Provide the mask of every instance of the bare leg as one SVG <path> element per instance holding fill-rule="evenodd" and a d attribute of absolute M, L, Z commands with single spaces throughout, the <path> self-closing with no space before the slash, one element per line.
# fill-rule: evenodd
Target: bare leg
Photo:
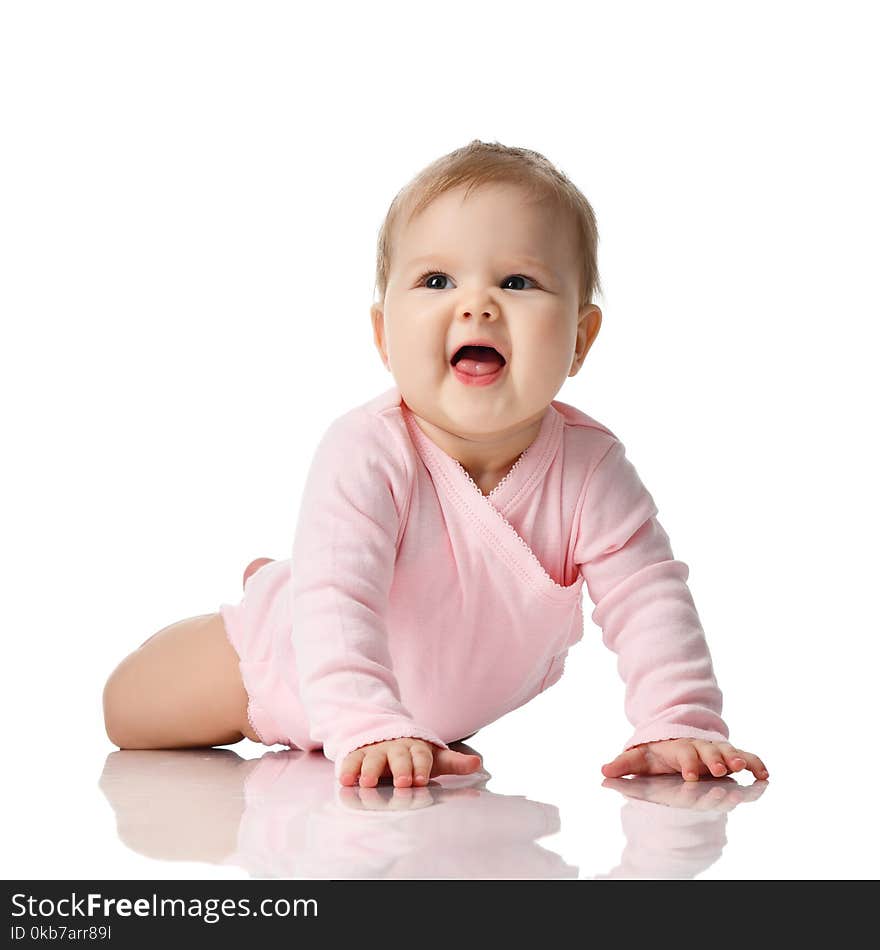
<path fill-rule="evenodd" d="M 227 637 L 220 613 L 211 613 L 183 620 L 160 630 L 121 662 L 111 674 L 104 688 L 103 699 L 105 729 L 110 740 L 121 748 L 147 749 L 214 746 L 236 743 L 246 736 L 256 742 L 260 742 L 247 719 L 247 694 L 242 683 L 237 654 Z"/>

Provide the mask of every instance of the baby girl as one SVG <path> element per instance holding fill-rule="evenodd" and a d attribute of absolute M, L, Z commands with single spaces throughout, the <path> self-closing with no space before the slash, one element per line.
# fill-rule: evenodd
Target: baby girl
<path fill-rule="evenodd" d="M 558 682 L 568 651 L 583 635 L 582 587 L 586 584 L 605 645 L 616 653 L 625 688 L 625 712 L 634 729 L 621 754 L 601 768 L 605 775 L 680 773 L 686 781 L 748 769 L 760 780 L 769 776 L 760 757 L 732 745 L 721 712 L 722 698 L 682 561 L 676 560 L 652 499 L 613 431 L 585 413 L 554 398 L 567 378 L 578 374 L 600 329 L 597 229 L 591 205 L 569 179 L 536 151 L 476 140 L 430 164 L 394 198 L 378 238 L 377 302 L 371 309 L 374 342 L 396 386 L 333 420 L 317 447 L 304 490 L 290 559 L 254 561 L 246 568 L 242 601 L 164 628 L 124 659 L 109 677 L 103 695 L 106 734 L 121 749 L 227 745 L 243 739 L 324 752 L 342 785 L 374 786 L 386 776 L 398 787 L 424 786 L 434 774 L 473 772 L 481 758 L 450 747 Z"/>

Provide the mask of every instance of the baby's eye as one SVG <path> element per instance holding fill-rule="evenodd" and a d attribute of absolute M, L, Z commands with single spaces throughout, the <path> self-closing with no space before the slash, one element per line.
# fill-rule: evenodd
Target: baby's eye
<path fill-rule="evenodd" d="M 419 277 L 418 282 L 420 286 L 427 280 L 435 278 L 448 279 L 446 275 L 441 272 L 435 271 L 427 271 Z M 525 280 L 531 283 L 536 284 L 535 280 L 524 275 L 517 274 L 508 276 L 502 283 L 505 283 L 510 280 Z M 429 286 L 428 289 L 445 289 L 438 286 Z M 529 289 L 527 288 L 517 287 L 512 289 Z"/>
<path fill-rule="evenodd" d="M 425 272 L 419 279 L 417 284 L 422 285 L 426 279 L 430 279 L 437 278 L 446 279 L 446 275 L 436 272 Z M 428 289 L 443 289 L 442 287 L 432 286 Z"/>
<path fill-rule="evenodd" d="M 524 275 L 512 275 L 505 279 L 505 283 L 508 280 L 525 280 L 529 282 L 534 284 L 536 282 L 528 277 Z M 513 289 L 526 289 L 528 288 L 523 288 L 510 288 Z"/>

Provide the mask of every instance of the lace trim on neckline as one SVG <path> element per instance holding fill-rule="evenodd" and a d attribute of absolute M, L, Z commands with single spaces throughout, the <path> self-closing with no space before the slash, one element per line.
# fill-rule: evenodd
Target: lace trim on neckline
<path fill-rule="evenodd" d="M 479 499 L 479 504 L 487 505 L 491 511 L 509 530 L 530 559 L 553 589 L 554 594 L 561 592 L 570 595 L 580 586 L 583 577 L 579 577 L 569 586 L 560 584 L 550 575 L 529 545 L 495 505 L 490 500 L 512 474 L 540 438 L 541 432 L 536 438 L 523 452 L 505 476 L 489 495 L 485 495 L 461 463 L 446 453 L 425 434 L 414 420 L 410 420 L 404 415 L 408 428 L 411 427 L 411 436 L 423 445 L 429 454 L 441 463 L 445 459 L 461 472 Z M 440 464 L 440 470 L 446 480 L 453 488 L 457 488 L 450 476 Z M 544 595 L 549 595 L 550 591 L 544 591 Z"/>
<path fill-rule="evenodd" d="M 511 477 L 526 455 L 531 446 L 527 446 L 526 448 L 519 456 L 506 474 L 490 492 L 488 495 L 485 495 L 473 479 L 470 474 L 460 462 L 450 456 L 452 460 L 465 476 L 483 497 L 487 499 L 491 499 Z"/>
<path fill-rule="evenodd" d="M 499 509 L 490 503 L 491 497 L 510 476 L 532 446 L 530 445 L 520 456 L 507 474 L 488 496 L 484 494 L 464 467 L 456 459 L 451 459 L 464 475 L 466 479 L 479 496 L 482 502 L 488 504 L 491 510 L 510 530 L 528 555 L 550 584 L 559 591 L 570 592 L 578 586 L 578 580 L 568 586 L 560 584 L 549 574 L 532 549 L 515 528 L 504 516 Z"/>

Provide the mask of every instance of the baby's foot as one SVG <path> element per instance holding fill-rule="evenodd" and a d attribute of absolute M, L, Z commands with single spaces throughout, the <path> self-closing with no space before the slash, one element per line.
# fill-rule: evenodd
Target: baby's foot
<path fill-rule="evenodd" d="M 249 577 L 265 564 L 270 563 L 275 560 L 271 558 L 260 558 L 251 562 L 245 569 L 243 577 L 243 586 L 244 588 Z"/>

